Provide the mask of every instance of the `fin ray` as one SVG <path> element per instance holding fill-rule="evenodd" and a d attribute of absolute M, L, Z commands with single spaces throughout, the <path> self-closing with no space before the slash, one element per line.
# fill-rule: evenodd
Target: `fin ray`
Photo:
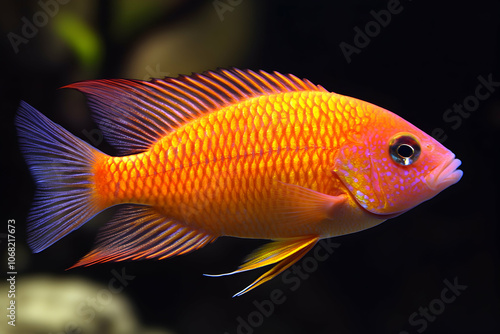
<path fill-rule="evenodd" d="M 292 265 L 308 252 L 316 243 L 319 239 L 319 236 L 306 236 L 300 237 L 277 240 L 264 245 L 253 252 L 249 255 L 241 266 L 236 270 L 228 273 L 218 274 L 205 274 L 205 276 L 212 277 L 218 277 L 236 274 L 277 263 L 276 265 L 258 278 L 251 284 L 233 296 L 239 296 L 270 280 L 278 275 Z"/>
<path fill-rule="evenodd" d="M 281 261 L 294 253 L 307 246 L 309 244 L 305 242 L 303 236 L 298 238 L 293 238 L 276 241 L 266 244 L 252 252 L 245 260 L 243 264 L 238 268 L 245 271 L 254 269 Z M 309 238 L 305 239 L 309 241 Z"/>
<path fill-rule="evenodd" d="M 261 253 L 263 249 L 251 254 L 249 261 L 245 262 L 240 268 L 244 270 L 249 270 L 254 269 L 274 263 L 278 262 L 275 266 L 260 276 L 248 286 L 233 296 L 233 297 L 240 296 L 266 282 L 277 276 L 296 262 L 306 254 L 316 243 L 319 239 L 318 235 L 313 237 L 301 238 L 298 240 L 294 240 L 290 246 L 286 240 L 273 242 L 268 248 L 271 250 L 271 257 L 266 257 L 258 253 Z"/>
<path fill-rule="evenodd" d="M 256 72 L 232 68 L 227 70 L 222 69 L 189 76 L 180 76 L 176 78 L 154 79 L 150 81 L 120 79 L 81 81 L 64 87 L 78 89 L 87 95 L 96 122 L 109 142 L 117 148 L 122 155 L 138 153 L 146 150 L 161 137 L 195 118 L 225 106 L 265 94 L 275 94 L 284 92 L 309 90 L 314 91 L 326 91 L 321 86 L 317 86 L 306 80 L 301 80 L 292 75 L 285 75 L 275 72 L 271 74 L 262 71 Z"/>
<path fill-rule="evenodd" d="M 35 181 L 37 188 L 33 204 L 27 219 L 28 229 L 28 243 L 33 252 L 40 252 L 69 233 L 78 228 L 102 210 L 93 197 L 92 166 L 95 161 L 105 155 L 81 140 L 47 118 L 28 104 L 22 101 L 16 119 L 20 147 Z"/>

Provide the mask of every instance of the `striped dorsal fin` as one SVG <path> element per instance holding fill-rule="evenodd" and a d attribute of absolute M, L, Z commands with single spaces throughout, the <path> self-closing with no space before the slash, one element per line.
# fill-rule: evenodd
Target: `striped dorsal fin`
<path fill-rule="evenodd" d="M 285 75 L 275 72 L 270 74 L 263 71 L 240 70 L 233 68 L 206 72 L 202 74 L 182 75 L 176 78 L 155 79 L 148 81 L 121 79 L 81 81 L 64 87 L 77 89 L 86 94 L 93 113 L 93 117 L 106 139 L 123 155 L 138 153 L 146 150 L 168 133 L 202 115 L 245 100 L 263 95 L 268 95 L 296 91 L 326 91 L 323 87 L 315 85 L 306 79 L 302 80 L 290 74 Z"/>

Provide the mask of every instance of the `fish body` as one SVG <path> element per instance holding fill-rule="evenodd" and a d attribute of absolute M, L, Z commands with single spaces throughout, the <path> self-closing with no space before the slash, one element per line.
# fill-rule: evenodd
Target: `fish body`
<path fill-rule="evenodd" d="M 456 168 L 461 164 L 451 152 L 425 133 L 391 112 L 367 102 L 337 94 L 291 75 L 231 69 L 148 82 L 122 79 L 86 81 L 68 85 L 87 94 L 94 118 L 108 140 L 119 150 L 120 156 L 109 156 L 86 144 L 23 103 L 17 119 L 21 146 L 40 189 L 29 218 L 29 244 L 35 252 L 41 251 L 109 206 L 122 205 L 115 217 L 102 228 L 95 248 L 74 266 L 88 265 L 100 262 L 147 258 L 165 258 L 197 249 L 221 236 L 275 240 L 252 253 L 235 273 L 277 263 L 239 295 L 274 277 L 302 257 L 320 239 L 360 231 L 406 211 L 433 196 L 460 179 L 462 172 Z M 54 204 L 61 208 L 57 214 L 49 209 Z"/>
<path fill-rule="evenodd" d="M 281 196 L 275 196 L 285 184 L 293 184 L 325 194 L 334 196 L 342 193 L 343 186 L 340 179 L 332 177 L 331 162 L 347 138 L 339 126 L 341 118 L 330 118 L 328 112 L 332 108 L 348 101 L 339 95 L 325 92 L 305 92 L 282 93 L 269 96 L 263 96 L 237 103 L 201 117 L 166 135 L 145 152 L 123 157 L 103 156 L 95 165 L 95 180 L 96 192 L 102 208 L 123 203 L 137 203 L 156 207 L 163 214 L 216 235 L 256 238 L 282 238 L 316 234 L 325 237 L 356 231 L 356 219 L 349 219 L 345 223 L 346 230 L 333 231 L 341 223 L 338 218 L 335 226 L 316 221 L 299 224 L 293 224 L 273 215 L 273 208 L 279 207 Z M 363 126 L 367 119 L 361 111 L 352 122 Z M 348 115 L 349 111 L 348 104 L 343 110 Z"/>

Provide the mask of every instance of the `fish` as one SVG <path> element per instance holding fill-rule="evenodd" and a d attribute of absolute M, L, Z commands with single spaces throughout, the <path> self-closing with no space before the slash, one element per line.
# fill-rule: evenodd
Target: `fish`
<path fill-rule="evenodd" d="M 328 91 L 321 86 L 290 74 L 230 68 L 147 81 L 124 79 L 105 79 L 76 82 L 63 87 L 77 90 L 85 94 L 94 120 L 105 138 L 116 150 L 115 156 L 106 154 L 56 124 L 25 102 L 21 102 L 15 121 L 21 150 L 36 184 L 35 198 L 27 218 L 28 243 L 34 254 L 42 251 L 109 207 L 118 206 L 116 214 L 99 230 L 94 248 L 70 268 L 112 261 L 169 258 L 199 249 L 223 236 L 271 240 L 250 254 L 234 272 L 214 276 L 223 276 L 275 265 L 234 296 L 239 296 L 274 278 L 303 257 L 320 240 L 365 230 L 404 213 L 459 181 L 462 176 L 461 163 L 452 152 L 426 133 L 392 112 L 368 102 Z"/>

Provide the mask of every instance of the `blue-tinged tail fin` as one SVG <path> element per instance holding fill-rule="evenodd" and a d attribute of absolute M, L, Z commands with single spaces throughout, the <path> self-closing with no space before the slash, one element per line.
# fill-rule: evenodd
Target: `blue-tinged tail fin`
<path fill-rule="evenodd" d="M 40 252 L 72 231 L 78 228 L 103 209 L 98 207 L 95 201 L 92 169 L 93 162 L 104 154 L 92 147 L 50 120 L 25 102 L 21 102 L 16 120 L 20 146 L 27 163 L 36 182 L 37 190 L 32 208 L 28 216 L 28 243 L 34 253 Z"/>

